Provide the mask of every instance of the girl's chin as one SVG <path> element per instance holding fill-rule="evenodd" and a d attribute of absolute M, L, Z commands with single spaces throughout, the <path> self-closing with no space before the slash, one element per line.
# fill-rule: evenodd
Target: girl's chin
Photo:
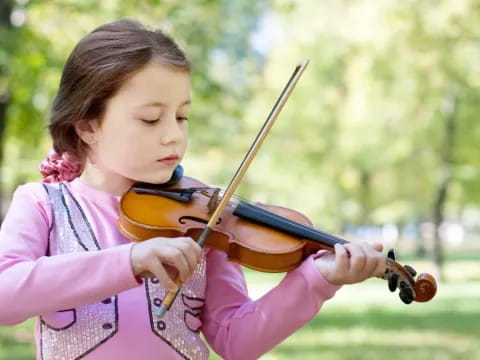
<path fill-rule="evenodd" d="M 156 176 L 148 176 L 138 177 L 135 182 L 142 182 L 154 184 L 162 184 L 168 182 L 171 178 L 173 173 L 173 169 L 172 171 L 165 174 L 160 174 Z"/>

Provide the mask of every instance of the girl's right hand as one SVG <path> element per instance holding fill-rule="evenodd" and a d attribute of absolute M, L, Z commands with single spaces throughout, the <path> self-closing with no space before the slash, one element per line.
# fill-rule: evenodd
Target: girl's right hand
<path fill-rule="evenodd" d="M 186 281 L 194 271 L 201 258 L 201 248 L 191 237 L 165 238 L 158 237 L 137 243 L 132 247 L 131 254 L 131 264 L 135 276 L 146 277 L 156 277 L 162 286 L 170 291 L 177 291 L 177 286 L 174 281 L 178 274 L 182 282 Z"/>

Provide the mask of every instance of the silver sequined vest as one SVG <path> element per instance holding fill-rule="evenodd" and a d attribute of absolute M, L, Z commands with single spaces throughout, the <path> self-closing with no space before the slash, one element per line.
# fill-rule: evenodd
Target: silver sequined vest
<path fill-rule="evenodd" d="M 184 359 L 201 360 L 208 359 L 208 350 L 200 337 L 200 315 L 204 304 L 206 261 L 204 256 L 191 278 L 185 283 L 168 313 L 160 320 L 157 316 L 157 310 L 167 292 L 158 282 L 155 278 L 145 279 L 146 295 L 148 299 L 151 330 L 159 337 L 168 344 Z M 67 360 L 80 359 L 115 335 L 118 331 L 118 296 L 114 295 L 97 303 L 72 309 L 64 310 L 60 312 L 72 312 L 71 322 L 61 327 L 56 327 L 46 322 L 44 318 L 40 317 L 40 340 L 42 360 Z M 63 183 L 44 184 L 53 211 L 49 240 L 49 255 L 88 251 L 97 251 L 101 249 L 93 231 L 80 205 Z"/>

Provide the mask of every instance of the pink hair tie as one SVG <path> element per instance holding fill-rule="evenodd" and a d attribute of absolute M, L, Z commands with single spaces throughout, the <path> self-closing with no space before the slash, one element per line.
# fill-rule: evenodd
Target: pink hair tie
<path fill-rule="evenodd" d="M 46 183 L 66 181 L 70 181 L 76 178 L 80 173 L 82 166 L 80 162 L 72 154 L 65 152 L 60 155 L 51 149 L 46 157 L 40 165 L 40 172 L 43 177 L 42 181 Z"/>

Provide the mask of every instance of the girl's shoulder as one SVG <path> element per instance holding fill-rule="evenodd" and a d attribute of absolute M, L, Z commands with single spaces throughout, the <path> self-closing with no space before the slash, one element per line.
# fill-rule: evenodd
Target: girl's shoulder
<path fill-rule="evenodd" d="M 19 201 L 48 207 L 49 203 L 48 194 L 49 189 L 56 188 L 59 186 L 57 183 L 48 184 L 41 182 L 29 182 L 18 186 L 15 190 L 13 194 L 12 201 Z"/>
<path fill-rule="evenodd" d="M 18 219 L 22 219 L 27 218 L 31 219 L 39 217 L 43 218 L 46 223 L 50 223 L 52 219 L 52 207 L 50 203 L 47 191 L 48 185 L 41 182 L 30 182 L 18 186 L 15 190 L 8 206 L 8 216 Z"/>

